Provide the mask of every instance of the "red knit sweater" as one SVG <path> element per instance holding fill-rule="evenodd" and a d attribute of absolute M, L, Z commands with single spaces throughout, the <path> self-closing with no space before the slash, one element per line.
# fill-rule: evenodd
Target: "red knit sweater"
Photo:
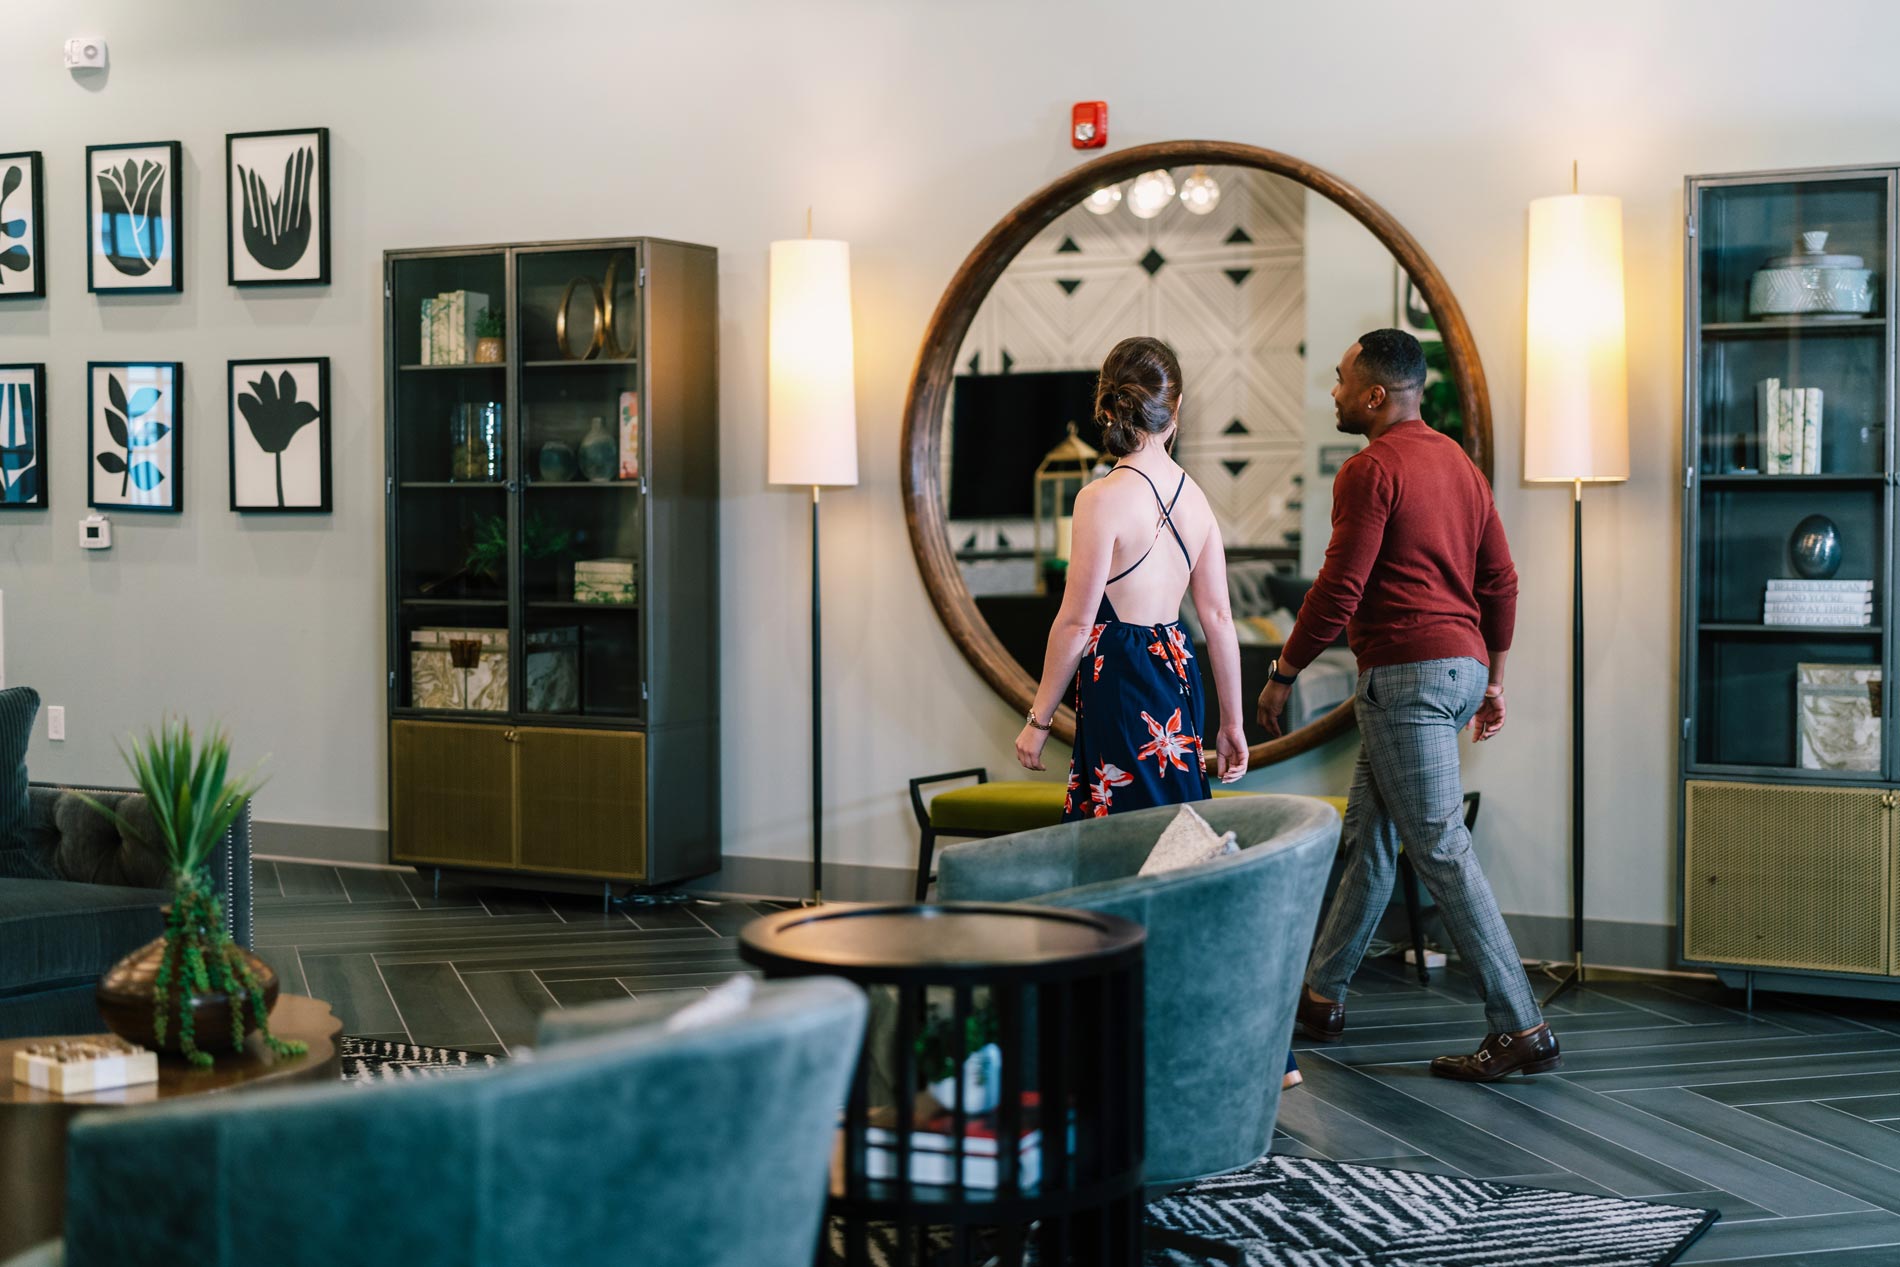
<path fill-rule="evenodd" d="M 1488 484 L 1459 444 L 1416 419 L 1396 424 L 1341 466 L 1335 478 L 1331 537 L 1320 573 L 1306 596 L 1282 653 L 1283 664 L 1297 672 L 1345 631 L 1360 670 L 1386 665 L 1467 656 L 1489 664 L 1489 650 L 1508 651 L 1514 631 L 1517 577 Z"/>

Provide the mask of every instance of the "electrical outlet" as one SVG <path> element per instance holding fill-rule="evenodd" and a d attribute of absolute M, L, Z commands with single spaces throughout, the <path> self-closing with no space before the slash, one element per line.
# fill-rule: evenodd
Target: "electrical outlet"
<path fill-rule="evenodd" d="M 63 741 L 66 737 L 66 725 L 65 710 L 63 706 L 52 705 L 47 707 L 47 719 L 48 739 L 52 741 Z"/>

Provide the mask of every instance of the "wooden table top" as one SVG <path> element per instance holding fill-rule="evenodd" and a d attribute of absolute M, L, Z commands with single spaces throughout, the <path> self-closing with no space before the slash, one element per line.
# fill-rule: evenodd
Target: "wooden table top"
<path fill-rule="evenodd" d="M 47 1036 L 0 1040 L 0 1106 L 50 1104 L 71 1108 L 142 1104 L 183 1096 L 216 1093 L 259 1085 L 339 1076 L 340 1060 L 335 1041 L 342 1025 L 324 1001 L 298 995 L 281 994 L 269 1015 L 273 1031 L 280 1038 L 300 1040 L 309 1046 L 308 1054 L 280 1059 L 273 1055 L 255 1032 L 247 1039 L 245 1055 L 219 1054 L 212 1069 L 196 1069 L 180 1056 L 160 1054 L 158 1082 L 64 1096 L 12 1080 L 14 1052 L 29 1045 L 86 1036 Z"/>

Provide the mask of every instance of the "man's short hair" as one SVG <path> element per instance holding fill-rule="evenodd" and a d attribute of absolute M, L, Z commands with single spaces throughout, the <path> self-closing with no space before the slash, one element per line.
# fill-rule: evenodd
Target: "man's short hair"
<path fill-rule="evenodd" d="M 1384 387 L 1390 392 L 1409 392 L 1421 389 L 1427 380 L 1427 367 L 1423 351 L 1417 339 L 1405 331 L 1387 328 L 1369 332 L 1358 337 L 1360 352 L 1356 363 L 1360 371 L 1370 382 Z"/>

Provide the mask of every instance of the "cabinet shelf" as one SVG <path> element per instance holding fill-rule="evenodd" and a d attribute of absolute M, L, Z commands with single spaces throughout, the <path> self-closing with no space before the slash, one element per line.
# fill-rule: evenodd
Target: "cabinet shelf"
<path fill-rule="evenodd" d="M 448 364 L 406 364 L 399 367 L 400 371 L 405 373 L 418 372 L 467 372 L 472 371 L 497 372 L 505 369 L 505 362 L 464 362 Z"/>
<path fill-rule="evenodd" d="M 583 490 L 617 492 L 641 492 L 642 481 L 635 479 L 626 480 L 596 481 L 577 480 L 573 481 L 535 481 L 527 483 L 528 490 L 546 492 Z"/>
<path fill-rule="evenodd" d="M 1702 633 L 1763 635 L 1801 639 L 1820 637 L 1880 637 L 1882 630 L 1880 625 L 1847 626 L 1796 626 L 1741 622 L 1700 622 L 1697 627 Z"/>
<path fill-rule="evenodd" d="M 613 367 L 624 368 L 638 366 L 638 358 L 596 358 L 584 360 L 575 359 L 554 358 L 522 361 L 523 370 L 570 369 Z"/>
<path fill-rule="evenodd" d="M 505 489 L 507 484 L 499 481 L 400 481 L 398 488 L 416 490 L 448 490 L 489 491 Z"/>
<path fill-rule="evenodd" d="M 1879 317 L 1846 317 L 1834 318 L 1789 317 L 1742 321 L 1709 322 L 1701 326 L 1702 335 L 1713 338 L 1743 338 L 1755 336 L 1799 334 L 1803 336 L 1824 336 L 1878 332 L 1886 329 L 1886 319 Z"/>
<path fill-rule="evenodd" d="M 1850 473 L 1780 474 L 1775 475 L 1741 472 L 1704 474 L 1697 477 L 1704 486 L 1725 488 L 1856 487 L 1877 487 L 1887 482 L 1887 477 L 1880 474 Z"/>
<path fill-rule="evenodd" d="M 569 600 L 529 600 L 527 606 L 532 610 L 550 610 L 596 612 L 616 614 L 634 614 L 640 610 L 640 603 L 612 603 L 580 602 Z"/>
<path fill-rule="evenodd" d="M 508 605 L 507 599 L 474 599 L 418 597 L 405 597 L 400 600 L 404 606 L 415 607 L 456 608 L 488 608 L 505 609 Z"/>

